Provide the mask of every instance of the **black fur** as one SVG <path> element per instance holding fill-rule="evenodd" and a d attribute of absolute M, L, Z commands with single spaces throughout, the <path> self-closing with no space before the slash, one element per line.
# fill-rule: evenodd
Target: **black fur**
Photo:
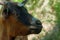
<path fill-rule="evenodd" d="M 33 27 L 34 26 L 35 28 L 30 28 L 30 30 L 29 33 L 31 33 L 31 31 L 34 31 L 35 34 L 38 34 L 39 32 L 41 32 L 42 29 L 42 23 L 40 22 L 40 20 L 37 19 L 37 20 L 33 16 L 28 13 L 27 9 L 25 7 L 19 7 L 20 6 L 14 5 L 12 3 L 7 4 L 7 7 L 6 6 L 3 12 L 4 12 L 4 15 L 6 15 L 5 18 L 8 18 L 10 15 L 15 15 L 16 14 L 16 18 L 18 20 L 18 22 L 21 21 L 24 24 L 29 26 L 32 26 Z M 31 20 L 32 21 L 32 18 L 34 18 L 36 20 L 34 24 L 31 24 L 31 22 L 29 20 Z M 8 9 L 8 13 L 7 13 L 7 9 Z M 16 12 L 14 13 L 14 12 Z M 7 14 L 8 14 L 8 15 Z M 31 19 L 30 18 L 31 18 Z M 34 20 L 33 21 L 34 21 Z"/>
<path fill-rule="evenodd" d="M 31 17 L 32 17 L 28 12 L 26 8 L 24 7 L 20 7 L 16 5 L 14 5 L 10 3 L 10 5 L 6 5 L 8 6 L 4 9 L 3 13 L 4 11 L 5 18 L 8 18 L 11 14 L 15 15 L 16 14 L 16 19 L 17 17 L 18 21 L 20 21 L 26 25 L 30 25 L 30 22 L 28 21 L 30 16 Z M 7 11 L 8 8 L 8 13 Z M 13 13 L 14 11 L 15 13 Z"/>

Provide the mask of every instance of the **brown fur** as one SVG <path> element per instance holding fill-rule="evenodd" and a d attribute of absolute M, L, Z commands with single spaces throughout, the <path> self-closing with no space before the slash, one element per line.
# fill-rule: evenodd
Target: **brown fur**
<path fill-rule="evenodd" d="M 19 35 L 22 36 L 23 35 L 24 36 L 28 34 L 29 28 L 27 28 L 27 26 L 23 24 L 22 23 L 17 21 L 12 14 L 8 19 L 3 20 L 2 22 L 4 26 L 4 30 L 2 38 L 2 40 L 10 40 L 11 37 L 15 37 Z"/>

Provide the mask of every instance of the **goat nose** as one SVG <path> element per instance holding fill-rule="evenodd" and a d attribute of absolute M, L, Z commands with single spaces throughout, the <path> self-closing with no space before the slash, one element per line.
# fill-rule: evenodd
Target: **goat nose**
<path fill-rule="evenodd" d="M 39 19 L 38 21 L 37 19 L 36 24 L 38 25 L 42 25 L 42 24 Z"/>

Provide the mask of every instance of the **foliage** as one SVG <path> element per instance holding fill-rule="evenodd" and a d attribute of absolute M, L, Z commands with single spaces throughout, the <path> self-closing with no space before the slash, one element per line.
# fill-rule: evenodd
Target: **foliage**
<path fill-rule="evenodd" d="M 56 24 L 54 28 L 50 34 L 46 34 L 46 37 L 42 40 L 60 40 L 60 0 L 56 0 L 55 4 L 53 6 L 56 13 L 55 12 L 56 20 L 55 24 L 56 22 Z"/>
<path fill-rule="evenodd" d="M 22 4 L 23 0 L 11 0 L 14 2 L 21 2 Z"/>

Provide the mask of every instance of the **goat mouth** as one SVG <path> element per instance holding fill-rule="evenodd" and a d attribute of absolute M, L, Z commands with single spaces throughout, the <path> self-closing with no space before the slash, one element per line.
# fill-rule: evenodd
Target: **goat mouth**
<path fill-rule="evenodd" d="M 41 30 L 39 29 L 30 29 L 29 33 L 32 34 L 39 34 Z"/>

